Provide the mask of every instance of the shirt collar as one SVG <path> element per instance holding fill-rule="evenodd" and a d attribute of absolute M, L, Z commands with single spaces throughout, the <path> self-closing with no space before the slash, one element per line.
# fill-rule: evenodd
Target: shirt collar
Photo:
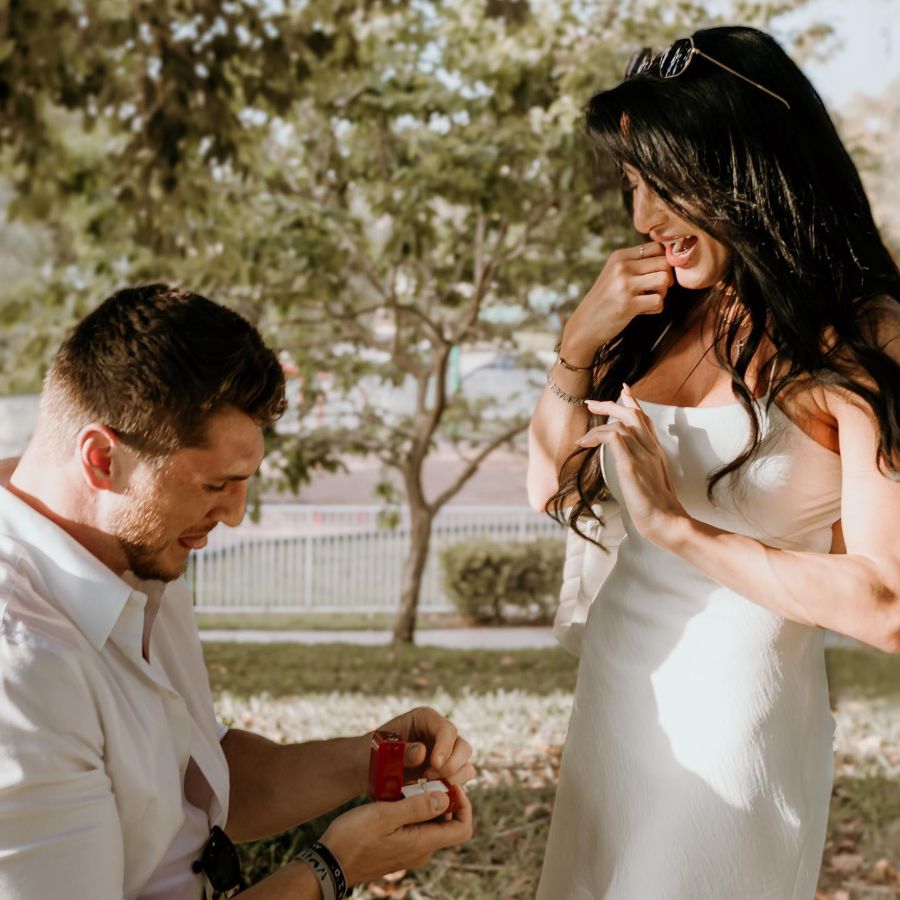
<path fill-rule="evenodd" d="M 133 587 L 111 570 L 59 526 L 4 487 L 0 487 L 0 533 L 8 536 L 26 551 L 27 558 L 38 571 L 54 601 L 72 620 L 98 650 L 103 647 L 133 592 Z M 148 582 L 144 582 L 138 590 L 146 594 Z"/>

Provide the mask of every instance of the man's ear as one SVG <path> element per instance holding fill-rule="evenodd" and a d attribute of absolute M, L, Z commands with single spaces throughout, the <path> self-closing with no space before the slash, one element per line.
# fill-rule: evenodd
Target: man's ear
<path fill-rule="evenodd" d="M 118 438 L 114 432 L 106 426 L 94 423 L 85 427 L 78 436 L 78 445 L 82 472 L 89 485 L 98 490 L 115 490 L 123 472 L 119 457 L 122 449 Z"/>

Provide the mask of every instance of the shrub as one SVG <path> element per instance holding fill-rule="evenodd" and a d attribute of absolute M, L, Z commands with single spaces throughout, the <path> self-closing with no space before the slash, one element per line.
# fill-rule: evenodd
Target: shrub
<path fill-rule="evenodd" d="M 532 622 L 545 622 L 551 619 L 557 603 L 565 554 L 565 543 L 549 537 L 526 542 L 516 541 L 503 542 L 475 539 L 458 542 L 440 553 L 444 589 L 461 613 L 482 623 L 521 620 Z"/>

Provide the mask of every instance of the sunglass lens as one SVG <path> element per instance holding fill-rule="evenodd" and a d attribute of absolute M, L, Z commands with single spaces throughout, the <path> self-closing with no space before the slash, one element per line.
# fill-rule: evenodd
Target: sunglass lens
<path fill-rule="evenodd" d="M 652 48 L 644 47 L 634 53 L 626 66 L 625 73 L 625 78 L 630 78 L 648 69 L 652 62 L 653 58 Z"/>
<path fill-rule="evenodd" d="M 679 39 L 670 46 L 662 55 L 660 59 L 660 73 L 663 78 L 671 78 L 680 75 L 685 69 L 690 61 L 693 51 L 693 45 L 691 39 Z"/>
<path fill-rule="evenodd" d="M 239 885 L 241 881 L 240 862 L 233 844 L 224 832 L 218 826 L 214 826 L 210 837 L 204 849 L 202 859 L 204 869 L 213 888 L 218 891 L 224 891 L 229 890 Z"/>

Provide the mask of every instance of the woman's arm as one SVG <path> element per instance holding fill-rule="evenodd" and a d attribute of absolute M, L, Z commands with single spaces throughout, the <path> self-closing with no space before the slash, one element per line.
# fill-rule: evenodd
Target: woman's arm
<path fill-rule="evenodd" d="M 878 431 L 874 420 L 858 403 L 831 395 L 827 400 L 838 425 L 842 470 L 842 502 L 841 529 L 846 550 L 838 555 L 774 549 L 746 537 L 725 532 L 686 517 L 657 541 L 718 581 L 779 614 L 796 621 L 825 627 L 891 652 L 900 652 L 900 484 L 879 472 L 875 464 Z"/>
<path fill-rule="evenodd" d="M 545 388 L 541 395 L 529 426 L 528 445 L 527 491 L 530 505 L 536 510 L 543 511 L 549 498 L 558 490 L 560 472 L 566 460 L 578 448 L 576 442 L 587 430 L 590 417 L 584 404 L 570 404 Z M 586 396 L 590 385 L 590 372 L 572 372 L 557 363 L 551 367 L 550 376 L 563 392 L 578 397 Z M 564 337 L 559 354 L 573 365 L 588 365 L 594 354 L 573 352 Z"/>
<path fill-rule="evenodd" d="M 662 312 L 665 294 L 673 281 L 672 269 L 667 264 L 663 244 L 649 243 L 615 251 L 565 327 L 559 354 L 572 367 L 589 367 L 599 346 L 619 334 L 636 315 Z M 586 431 L 590 419 L 584 405 L 567 402 L 547 387 L 541 395 L 529 428 L 529 457 L 527 475 L 527 490 L 531 507 L 542 511 L 559 486 L 560 471 L 572 452 L 578 449 L 576 442 Z M 573 397 L 586 397 L 590 385 L 590 371 L 574 371 L 557 362 L 551 367 L 550 377 L 560 391 Z"/>
<path fill-rule="evenodd" d="M 842 507 L 841 524 L 846 553 L 834 554 L 776 549 L 743 535 L 731 533 L 691 518 L 680 504 L 672 488 L 665 457 L 653 433 L 652 423 L 627 390 L 624 407 L 613 403 L 591 404 L 592 410 L 621 420 L 591 430 L 583 440 L 585 444 L 608 443 L 615 457 L 624 500 L 636 528 L 651 541 L 686 560 L 713 579 L 750 600 L 793 621 L 828 628 L 890 652 L 900 652 L 900 485 L 879 471 L 875 461 L 879 430 L 870 413 L 856 400 L 829 395 L 829 409 L 838 424 L 842 472 Z"/>

